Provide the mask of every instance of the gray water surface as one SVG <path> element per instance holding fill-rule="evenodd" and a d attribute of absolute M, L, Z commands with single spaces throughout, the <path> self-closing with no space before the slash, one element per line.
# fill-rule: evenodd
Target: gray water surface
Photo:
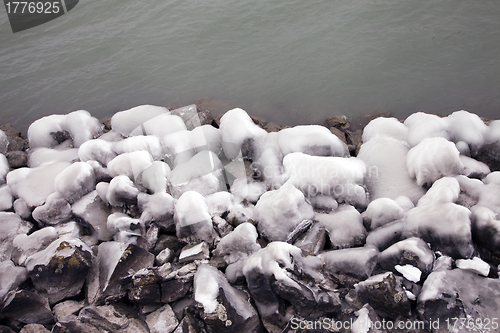
<path fill-rule="evenodd" d="M 211 96 L 278 123 L 293 125 L 316 123 L 333 114 L 355 116 L 376 111 L 389 111 L 400 117 L 419 111 L 446 114 L 462 108 L 489 118 L 500 118 L 500 3 L 496 0 L 418 0 L 329 0 L 251 1 L 245 0 L 179 1 L 82 0 L 73 10 L 55 20 L 13 35 L 4 8 L 0 8 L 0 123 L 8 122 L 23 130 L 33 121 L 45 115 L 86 109 L 99 119 L 140 104 L 168 105 L 193 103 L 196 99 Z"/>

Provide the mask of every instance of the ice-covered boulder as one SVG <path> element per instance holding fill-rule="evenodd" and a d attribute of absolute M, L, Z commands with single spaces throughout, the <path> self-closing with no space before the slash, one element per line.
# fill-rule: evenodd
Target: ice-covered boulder
<path fill-rule="evenodd" d="M 9 144 L 9 140 L 6 134 L 3 130 L 0 130 L 0 154 L 4 154 L 4 156 L 7 152 Z"/>
<path fill-rule="evenodd" d="M 364 143 L 369 141 L 378 136 L 389 137 L 401 141 L 406 141 L 408 134 L 408 128 L 397 119 L 395 118 L 389 118 L 379 117 L 372 120 L 367 124 L 363 130 L 362 139 Z"/>
<path fill-rule="evenodd" d="M 346 206 L 341 206 L 334 212 L 327 214 L 315 213 L 314 220 L 318 220 L 320 224 L 324 226 L 328 233 L 332 249 L 340 249 L 354 247 L 363 245 L 367 234 L 363 224 L 363 220 L 361 215 L 353 206 L 345 205 Z"/>
<path fill-rule="evenodd" d="M 442 118 L 436 115 L 423 113 L 424 112 L 418 112 L 407 117 L 404 123 L 408 128 L 408 133 L 407 140 L 410 146 L 413 147 L 417 145 L 426 138 L 440 137 L 449 140 L 450 138 L 450 125 L 446 118 Z"/>
<path fill-rule="evenodd" d="M 1 154 L 0 155 L 0 185 L 5 184 L 6 178 L 6 176 L 9 172 L 10 167 L 6 158 L 5 155 Z"/>
<path fill-rule="evenodd" d="M 74 147 L 79 147 L 85 142 L 92 139 L 96 138 L 101 135 L 103 130 L 104 126 L 99 120 L 91 116 L 90 112 L 83 110 L 79 110 L 70 113 L 66 115 L 66 127 L 72 138 Z"/>
<path fill-rule="evenodd" d="M 41 206 L 35 208 L 32 213 L 32 217 L 38 222 L 40 226 L 49 225 L 54 225 L 60 223 L 65 222 L 70 220 L 72 216 L 71 211 L 71 207 L 67 200 L 58 192 L 55 192 L 47 197 L 46 202 Z"/>
<path fill-rule="evenodd" d="M 232 206 L 236 204 L 237 202 L 233 195 L 229 192 L 224 191 L 220 191 L 212 194 L 205 197 L 206 203 L 208 207 L 211 216 L 217 215 L 219 216 L 226 212 L 228 212 Z"/>
<path fill-rule="evenodd" d="M 28 157 L 28 167 L 33 168 L 58 162 L 67 162 L 72 163 L 80 160 L 78 154 L 79 149 L 75 148 L 63 149 L 54 149 L 42 147 L 38 147 L 30 150 Z"/>
<path fill-rule="evenodd" d="M 269 186 L 273 188 L 278 188 L 284 183 L 283 174 L 284 171 L 282 163 L 283 155 L 278 144 L 278 133 L 268 133 L 263 142 L 260 153 L 254 163 L 256 173 L 256 178 L 264 179 Z"/>
<path fill-rule="evenodd" d="M 440 137 L 428 138 L 423 140 L 409 151 L 407 157 L 407 166 L 410 177 L 416 178 L 417 184 L 421 186 L 426 184 L 429 185 L 438 179 L 444 176 L 452 176 L 461 174 L 463 171 L 463 166 L 459 157 L 459 152 L 454 143 Z"/>
<path fill-rule="evenodd" d="M 294 230 L 296 226 L 304 220 L 313 218 L 313 210 L 311 205 L 307 203 L 302 192 L 289 183 L 277 190 L 265 192 L 260 198 L 255 207 L 256 218 L 258 222 L 258 229 L 261 235 L 272 241 L 285 241 L 290 233 Z"/>
<path fill-rule="evenodd" d="M 308 197 L 313 197 L 319 194 L 330 196 L 338 201 L 364 207 L 368 204 L 367 195 L 363 186 L 366 173 L 366 167 L 362 160 L 354 158 L 328 157 L 320 156 L 312 156 L 301 153 L 291 153 L 284 157 L 283 162 L 287 183 L 292 185 L 299 189 Z"/>
<path fill-rule="evenodd" d="M 123 213 L 118 212 L 109 215 L 107 219 L 107 229 L 110 233 L 114 235 L 114 239 L 126 243 L 131 243 L 137 245 L 136 239 L 144 233 L 145 226 L 141 223 L 139 219 L 135 219 Z"/>
<path fill-rule="evenodd" d="M 91 165 L 85 162 L 76 162 L 67 167 L 56 176 L 54 180 L 54 187 L 69 203 L 73 203 L 81 198 L 81 197 L 94 190 L 96 182 L 94 171 Z"/>
<path fill-rule="evenodd" d="M 38 292 L 46 296 L 51 304 L 55 303 L 63 299 L 77 295 L 81 290 L 92 262 L 92 251 L 87 245 L 78 239 L 67 237 L 62 237 L 52 242 L 45 250 L 36 253 L 27 258 L 26 263 L 26 267 L 33 283 Z"/>
<path fill-rule="evenodd" d="M 47 298 L 34 292 L 25 290 L 21 290 L 9 295 L 5 300 L 4 306 L 2 310 L 2 317 L 10 319 L 8 320 L 19 322 L 25 324 L 52 324 L 54 320 Z"/>
<path fill-rule="evenodd" d="M 265 183 L 261 182 L 257 182 L 251 181 L 245 178 L 239 178 L 235 179 L 230 189 L 232 194 L 235 196 L 238 201 L 246 200 L 253 203 L 257 202 L 260 196 L 267 191 L 267 187 Z"/>
<path fill-rule="evenodd" d="M 277 138 L 278 145 L 283 155 L 295 152 L 301 152 L 309 155 L 320 156 L 336 156 L 345 157 L 349 156 L 349 151 L 346 144 L 343 142 L 329 130 L 326 127 L 317 125 L 301 125 L 279 131 Z"/>
<path fill-rule="evenodd" d="M 138 205 L 141 212 L 140 220 L 142 224 L 147 225 L 153 222 L 157 224 L 162 229 L 165 231 L 173 231 L 174 225 L 175 199 L 167 193 L 160 193 L 162 192 L 150 195 L 141 192 L 138 196 Z"/>
<path fill-rule="evenodd" d="M 118 207 L 136 202 L 139 191 L 138 189 L 128 176 L 124 175 L 120 175 L 113 178 L 110 182 L 106 192 L 106 198 L 108 203 L 113 206 Z"/>
<path fill-rule="evenodd" d="M 370 199 L 386 198 L 395 199 L 400 196 L 404 195 L 410 198 L 412 202 L 416 203 L 420 197 L 424 194 L 424 190 L 416 184 L 415 180 L 410 177 L 407 168 L 407 156 L 409 149 L 406 141 L 383 135 L 375 135 L 368 141 L 363 143 L 357 156 L 357 158 L 364 162 L 368 170 L 366 180 L 366 185 L 370 194 Z"/>
<path fill-rule="evenodd" d="M 44 249 L 55 240 L 58 238 L 57 230 L 53 227 L 46 227 L 32 233 L 29 235 L 25 234 L 21 234 L 15 237 L 12 243 L 13 247 L 12 260 L 18 265 L 24 266 L 26 261 L 28 257 Z"/>
<path fill-rule="evenodd" d="M 191 132 L 191 139 L 193 146 L 198 152 L 204 150 L 210 150 L 217 154 L 220 154 L 222 148 L 221 143 L 221 135 L 219 129 L 216 128 L 210 125 L 204 125 L 194 128 Z"/>
<path fill-rule="evenodd" d="M 362 215 L 365 222 L 370 228 L 372 230 L 373 230 L 386 224 L 403 218 L 406 212 L 400 207 L 396 201 L 389 198 L 379 198 L 370 202 L 366 210 Z"/>
<path fill-rule="evenodd" d="M 30 223 L 23 221 L 17 214 L 10 212 L 0 212 L 0 262 L 3 261 L 10 260 L 13 252 L 13 241 L 17 235 L 21 234 L 25 234 L 29 232 L 32 227 Z"/>
<path fill-rule="evenodd" d="M 478 257 L 474 257 L 473 259 L 460 259 L 456 260 L 456 267 L 461 269 L 470 271 L 483 276 L 488 276 L 490 272 L 490 266 L 489 264 Z"/>
<path fill-rule="evenodd" d="M 471 208 L 472 214 L 472 232 L 473 238 L 476 242 L 490 251 L 495 255 L 500 255 L 500 220 L 495 212 L 487 207 L 477 205 Z"/>
<path fill-rule="evenodd" d="M 421 292 L 418 297 L 417 309 L 421 317 L 426 323 L 426 327 L 429 327 L 429 321 L 435 322 L 439 319 L 440 323 L 447 323 L 447 318 L 451 329 L 454 325 L 457 332 L 464 333 L 472 330 L 465 325 L 455 324 L 454 318 L 467 318 L 468 322 L 477 323 L 490 323 L 489 326 L 493 323 L 493 318 L 497 318 L 498 310 L 500 306 L 500 280 L 487 278 L 478 275 L 472 272 L 460 269 L 455 269 L 451 270 L 442 270 L 431 273 L 424 283 Z M 488 321 L 484 321 L 488 318 L 492 318 Z"/>
<path fill-rule="evenodd" d="M 101 199 L 96 191 L 92 191 L 74 203 L 71 207 L 72 213 L 90 225 L 94 231 L 98 240 L 105 241 L 111 241 L 112 235 L 107 228 L 107 219 L 111 212 L 111 211 L 107 204 Z"/>
<path fill-rule="evenodd" d="M 223 150 L 225 155 L 228 159 L 232 160 L 238 157 L 241 152 L 243 158 L 252 159 L 259 154 L 259 148 L 266 136 L 267 132 L 255 124 L 247 113 L 243 110 L 239 108 L 235 108 L 225 113 L 220 120 L 220 130 Z"/>
<path fill-rule="evenodd" d="M 202 319 L 213 332 L 259 332 L 261 329 L 258 313 L 247 300 L 248 296 L 243 292 L 232 287 L 228 282 L 223 273 L 205 263 L 199 266 L 194 278 L 193 295 L 195 300 L 203 305 Z"/>
<path fill-rule="evenodd" d="M 464 207 L 453 203 L 458 197 L 460 190 L 458 182 L 455 178 L 445 177 L 435 182 L 426 194 L 419 201 L 417 206 L 409 211 L 406 215 L 404 236 L 407 237 L 413 236 L 422 238 L 425 241 L 430 243 L 433 250 L 439 250 L 444 254 L 457 258 L 468 258 L 472 255 L 473 249 L 471 237 L 471 211 Z"/>
<path fill-rule="evenodd" d="M 378 257 L 379 264 L 383 269 L 392 271 L 396 273 L 395 266 L 400 265 L 400 266 L 411 265 L 417 268 L 426 275 L 430 273 L 433 267 L 434 259 L 434 253 L 422 239 L 414 237 L 412 237 L 398 242 L 381 252 Z"/>
<path fill-rule="evenodd" d="M 203 196 L 197 192 L 193 191 L 187 191 L 182 194 L 175 205 L 175 213 L 176 233 L 179 238 L 187 238 L 195 242 L 204 241 L 211 242 L 213 235 L 213 229 L 211 216 L 208 211 L 208 207 Z"/>
<path fill-rule="evenodd" d="M 485 144 L 485 140 L 488 133 L 488 127 L 478 115 L 462 110 L 460 111 L 456 111 L 445 118 L 449 124 L 450 138 L 455 142 L 464 142 L 468 144 L 472 155 L 477 154 L 478 150 Z"/>
<path fill-rule="evenodd" d="M 371 276 L 377 264 L 379 251 L 373 247 L 359 247 L 355 248 L 343 249 L 323 252 L 317 256 L 324 264 L 324 268 L 325 275 L 338 282 L 344 284 L 350 284 L 349 276 L 355 279 L 365 279 Z"/>
<path fill-rule="evenodd" d="M 107 165 L 117 155 L 113 149 L 113 144 L 107 141 L 100 139 L 96 139 L 87 141 L 80 146 L 78 150 L 78 156 L 82 162 L 93 160 L 97 161 L 103 165 Z"/>
<path fill-rule="evenodd" d="M 56 191 L 54 184 L 54 180 L 63 170 L 67 168 L 70 164 L 66 162 L 60 162 L 35 168 L 21 168 L 11 171 L 7 176 L 7 183 L 10 187 L 13 195 L 24 200 L 31 207 L 42 205 L 48 196 Z"/>
<path fill-rule="evenodd" d="M 126 110 L 115 113 L 111 119 L 111 126 L 113 130 L 125 136 L 131 135 L 131 132 L 141 127 L 142 124 L 156 117 L 163 115 L 169 115 L 170 113 L 166 108 L 157 106 L 147 105 L 142 105 Z M 144 134 L 142 132 L 137 134 Z"/>
<path fill-rule="evenodd" d="M 8 185 L 2 185 L 4 186 L 0 186 L 0 211 L 3 211 L 11 209 L 13 207 L 13 203 L 14 199 L 10 188 Z"/>
<path fill-rule="evenodd" d="M 119 155 L 125 153 L 130 153 L 138 151 L 146 151 L 150 153 L 154 160 L 160 160 L 163 156 L 163 152 L 159 137 L 149 135 L 143 136 L 135 136 L 127 138 L 118 142 L 114 143 L 113 148 L 115 152 Z"/>
<path fill-rule="evenodd" d="M 167 180 L 170 176 L 171 170 L 169 166 L 165 162 L 161 161 L 154 161 L 151 165 L 144 169 L 141 174 L 137 178 L 137 183 L 143 186 L 153 193 L 165 193 L 167 189 Z"/>
<path fill-rule="evenodd" d="M 394 221 L 396 222 L 389 223 L 375 230 L 369 232 L 366 238 L 366 245 L 375 247 L 381 251 L 382 251 L 393 244 L 401 240 L 404 229 L 404 221 Z"/>
<path fill-rule="evenodd" d="M 131 179 L 131 180 L 135 181 L 140 174 L 153 163 L 153 159 L 150 153 L 146 151 L 136 151 L 129 153 L 124 153 L 113 158 L 107 165 L 109 174 L 111 177 L 115 177 L 119 175 L 125 175 Z"/>
<path fill-rule="evenodd" d="M 223 257 L 227 264 L 231 264 L 237 261 L 245 258 L 261 249 L 261 247 L 257 242 L 258 235 L 255 227 L 250 223 L 246 222 L 239 225 L 229 234 L 221 239 L 215 250 L 214 255 Z"/>
<path fill-rule="evenodd" d="M 8 260 L 0 262 L 0 302 L 3 302 L 4 298 L 8 292 L 14 290 L 22 284 L 28 277 L 28 273 L 25 267 L 21 267 L 15 266 L 11 260 Z"/>

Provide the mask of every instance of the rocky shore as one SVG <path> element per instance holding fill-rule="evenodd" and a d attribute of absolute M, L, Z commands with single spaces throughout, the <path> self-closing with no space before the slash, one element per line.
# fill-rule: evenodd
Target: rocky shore
<path fill-rule="evenodd" d="M 209 332 L 500 332 L 500 120 L 488 121 L 463 110 L 443 117 L 419 112 L 402 121 L 385 114 L 353 120 L 333 115 L 321 125 L 279 126 L 212 99 L 204 99 L 191 106 L 175 107 L 141 106 L 116 113 L 103 123 L 83 110 L 41 118 L 30 125 L 26 138 L 8 124 L 0 128 L 0 332 L 44 333 L 113 332 L 176 333 Z"/>

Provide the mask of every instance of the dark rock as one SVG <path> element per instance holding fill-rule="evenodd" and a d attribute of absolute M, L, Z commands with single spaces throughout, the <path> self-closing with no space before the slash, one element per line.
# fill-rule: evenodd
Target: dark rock
<path fill-rule="evenodd" d="M 9 142 L 8 148 L 8 152 L 17 151 L 24 151 L 28 148 L 28 144 L 27 139 L 23 139 L 20 132 L 9 124 L 5 124 L 5 125 L 0 126 L 0 130 L 2 130 L 7 136 L 7 138 Z"/>
<path fill-rule="evenodd" d="M 371 305 L 381 317 L 394 319 L 400 316 L 409 316 L 411 307 L 410 303 L 402 286 L 397 280 L 392 272 L 388 272 L 374 276 L 356 285 L 355 288 L 359 299 L 363 302 Z"/>
<path fill-rule="evenodd" d="M 363 142 L 362 137 L 362 133 L 364 132 L 360 129 L 355 131 L 346 130 L 345 133 L 346 140 L 351 154 L 353 156 L 357 156 L 358 153 Z"/>
<path fill-rule="evenodd" d="M 349 128 L 350 124 L 346 116 L 342 115 L 335 115 L 337 116 L 332 116 L 328 118 L 324 121 L 324 126 L 328 128 L 336 128 L 340 130 L 345 130 Z"/>
<path fill-rule="evenodd" d="M 169 262 L 171 262 L 175 254 L 171 249 L 167 248 L 164 248 L 155 258 L 155 263 L 157 266 L 161 266 L 166 263 Z"/>
<path fill-rule="evenodd" d="M 127 327 L 129 323 L 129 321 L 125 316 L 121 314 L 111 305 L 106 305 L 104 306 L 88 306 L 82 309 L 79 314 L 78 318 L 81 322 L 95 327 L 102 330 L 109 331 L 114 331 L 121 330 Z"/>
<path fill-rule="evenodd" d="M 84 302 L 80 300 L 80 302 L 72 300 L 68 300 L 68 301 L 61 302 L 56 304 L 53 308 L 54 318 L 58 321 L 62 320 L 62 319 L 71 315 L 77 314 L 84 306 Z"/>
<path fill-rule="evenodd" d="M 313 225 L 313 221 L 311 220 L 304 220 L 298 224 L 288 235 L 286 241 L 287 243 L 292 244 L 302 235 L 309 230 L 312 225 Z"/>
<path fill-rule="evenodd" d="M 10 168 L 13 169 L 24 167 L 27 167 L 28 157 L 27 153 L 23 151 L 17 150 L 15 151 L 10 151 L 6 153 L 6 157 Z"/>
<path fill-rule="evenodd" d="M 47 298 L 30 291 L 23 290 L 16 292 L 12 292 L 5 301 L 4 307 L 0 313 L 1 317 L 11 320 L 15 320 L 25 324 L 48 324 L 53 323 L 54 319 L 50 309 L 48 300 Z"/>
<path fill-rule="evenodd" d="M 279 132 L 281 129 L 288 128 L 288 126 L 283 126 L 275 124 L 277 123 L 271 122 L 267 122 L 263 127 L 263 129 L 267 131 L 268 133 L 275 132 Z"/>
<path fill-rule="evenodd" d="M 76 239 L 58 239 L 53 242 L 44 250 L 33 255 L 27 259 L 26 264 L 29 274 L 34 285 L 38 292 L 47 296 L 51 304 L 55 303 L 63 299 L 77 295 L 80 292 L 90 268 L 92 260 L 92 253 L 88 247 L 82 242 Z M 47 258 L 50 258 L 47 263 Z"/>
<path fill-rule="evenodd" d="M 434 253 L 422 239 L 413 237 L 401 241 L 391 246 L 379 254 L 378 259 L 380 267 L 386 270 L 396 272 L 394 268 L 395 265 L 399 265 L 403 266 L 408 264 L 418 268 L 425 275 L 429 274 L 433 268 L 434 258 Z"/>
<path fill-rule="evenodd" d="M 478 153 L 474 158 L 479 161 L 485 163 L 489 167 L 491 171 L 500 171 L 500 145 L 497 141 L 496 143 L 492 143 L 486 144 L 482 146 Z"/>
<path fill-rule="evenodd" d="M 292 245 L 296 246 L 301 249 L 304 256 L 312 255 L 316 255 L 324 249 L 326 241 L 326 231 L 323 225 L 319 223 L 315 223 L 312 227 L 300 236 L 297 239 Z"/>
<path fill-rule="evenodd" d="M 159 277 L 151 270 L 144 269 L 139 271 L 132 276 L 132 286 L 129 287 L 128 292 L 128 299 L 134 303 L 143 304 L 159 304 L 161 297 L 160 292 Z"/>
<path fill-rule="evenodd" d="M 426 327 L 429 327 L 430 322 L 440 321 L 440 329 L 434 331 L 440 333 L 448 332 L 446 322 L 447 318 L 452 326 L 455 321 L 453 318 L 466 318 L 474 323 L 482 317 L 482 323 L 485 323 L 484 319 L 489 317 L 492 324 L 492 318 L 497 318 L 500 305 L 500 280 L 482 277 L 474 273 L 459 269 L 445 270 L 431 273 L 423 285 L 422 290 L 418 298 L 418 304 L 417 309 L 422 319 L 426 321 Z M 457 325 L 457 332 L 470 332 L 471 330 L 464 326 Z"/>
<path fill-rule="evenodd" d="M 351 119 L 350 127 L 349 129 L 353 131 L 357 130 L 362 129 L 372 120 L 381 117 L 391 117 L 392 113 L 388 111 L 376 111 L 372 113 L 365 114 L 355 119 Z"/>
<path fill-rule="evenodd" d="M 44 205 L 36 207 L 32 213 L 33 218 L 37 221 L 40 227 L 47 225 L 55 225 L 61 223 L 66 222 L 70 220 L 72 216 L 72 212 L 70 204 L 60 194 L 56 192 L 48 197 Z"/>
<path fill-rule="evenodd" d="M 496 218 L 496 214 L 488 208 L 480 206 L 476 206 L 472 208 L 472 236 L 474 241 L 490 252 L 493 257 L 500 257 L 500 221 Z"/>
<path fill-rule="evenodd" d="M 175 330 L 174 333 L 200 333 L 200 331 L 199 327 L 193 318 L 189 314 L 185 316 L 184 316 L 178 326 Z"/>
<path fill-rule="evenodd" d="M 81 198 L 71 206 L 72 213 L 90 225 L 95 233 L 98 240 L 105 241 L 111 240 L 113 235 L 107 230 L 107 219 L 111 212 L 110 208 L 99 196 L 96 191 L 92 191 Z"/>
<path fill-rule="evenodd" d="M 195 101 L 197 108 L 201 111 L 209 111 L 212 116 L 217 127 L 220 125 L 220 119 L 223 114 L 228 111 L 235 108 L 229 104 L 223 101 L 218 100 L 211 97 L 207 97 Z"/>
<path fill-rule="evenodd" d="M 366 240 L 366 245 L 375 247 L 382 251 L 384 250 L 393 244 L 401 240 L 404 227 L 404 222 L 398 221 L 393 223 L 387 224 L 368 233 Z"/>
<path fill-rule="evenodd" d="M 191 288 L 192 286 L 193 276 L 189 277 L 175 279 L 173 279 L 161 283 L 161 301 L 164 303 L 170 303 L 180 299 L 184 297 Z"/>
<path fill-rule="evenodd" d="M 60 144 L 69 139 L 71 139 L 71 136 L 69 132 L 65 130 L 61 130 L 63 131 L 51 132 L 50 133 L 51 137 L 58 143 L 56 144 Z"/>
<path fill-rule="evenodd" d="M 377 259 L 379 251 L 377 249 L 370 247 L 365 247 L 361 248 L 354 248 L 330 251 L 324 252 L 317 256 L 324 262 L 324 275 L 335 280 L 344 277 L 352 277 L 356 280 L 351 280 L 354 281 L 368 278 L 372 273 L 377 263 Z M 345 282 L 352 281 L 347 278 Z"/>
<path fill-rule="evenodd" d="M 76 316 L 72 315 L 62 319 L 55 324 L 52 329 L 52 333 L 102 333 L 103 331 L 91 325 L 81 322 Z"/>
<path fill-rule="evenodd" d="M 0 333 L 15 333 L 12 329 L 6 326 L 0 325 Z"/>
<path fill-rule="evenodd" d="M 343 142 L 348 145 L 345 133 L 339 129 L 335 127 L 330 127 L 330 131 L 336 136 Z"/>
<path fill-rule="evenodd" d="M 161 234 L 159 237 L 154 249 L 153 248 L 152 253 L 157 254 L 158 254 L 163 250 L 167 248 L 171 250 L 175 253 L 176 251 L 180 249 L 180 243 L 177 237 L 172 235 Z"/>

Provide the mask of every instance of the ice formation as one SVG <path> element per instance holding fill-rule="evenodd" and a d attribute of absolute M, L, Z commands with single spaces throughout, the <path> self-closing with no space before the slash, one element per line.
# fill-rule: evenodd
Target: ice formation
<path fill-rule="evenodd" d="M 113 130 L 125 136 L 129 136 L 136 128 L 140 128 L 142 124 L 158 116 L 165 114 L 170 114 L 167 108 L 149 105 L 141 105 L 124 111 L 118 112 L 111 118 L 111 126 Z"/>

